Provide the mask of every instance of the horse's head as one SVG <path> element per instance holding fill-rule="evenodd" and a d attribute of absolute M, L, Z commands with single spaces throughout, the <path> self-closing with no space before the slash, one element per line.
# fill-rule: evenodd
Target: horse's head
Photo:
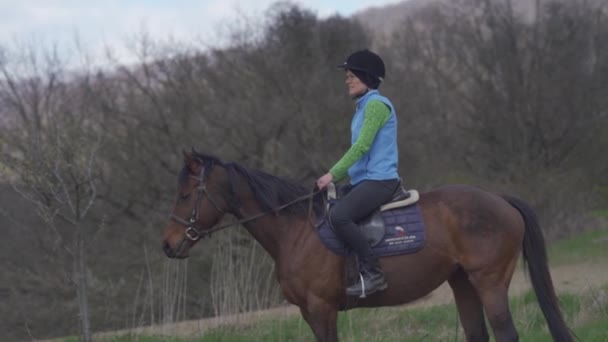
<path fill-rule="evenodd" d="M 211 228 L 220 221 L 223 216 L 229 209 L 230 184 L 226 170 L 220 166 L 214 167 L 213 161 L 205 161 L 194 152 L 189 154 L 184 152 L 184 166 L 179 177 L 175 204 L 170 216 L 170 220 L 164 231 L 163 248 L 166 255 L 171 258 L 186 258 L 191 247 L 197 243 L 199 239 L 206 236 Z"/>

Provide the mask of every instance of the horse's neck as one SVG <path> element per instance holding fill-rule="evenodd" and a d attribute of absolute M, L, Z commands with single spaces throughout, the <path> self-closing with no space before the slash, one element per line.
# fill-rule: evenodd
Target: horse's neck
<path fill-rule="evenodd" d="M 268 214 L 268 215 L 244 225 L 248 231 L 270 255 L 275 260 L 279 259 L 280 250 L 283 240 L 286 235 L 285 230 L 280 221 L 279 217 L 275 216 L 272 214 Z"/>
<path fill-rule="evenodd" d="M 259 218 L 243 224 L 248 231 L 262 246 L 276 262 L 281 256 L 281 252 L 285 253 L 286 250 L 300 239 L 306 225 L 309 221 L 303 218 L 289 215 L 285 215 L 281 212 L 277 213 L 271 212 Z M 241 219 L 245 219 L 263 212 L 267 210 L 258 202 L 251 190 L 246 180 L 241 178 L 236 191 L 241 203 L 238 215 Z"/>
<path fill-rule="evenodd" d="M 302 238 L 301 234 L 305 231 L 305 227 L 309 221 L 304 218 L 288 215 L 276 214 L 271 212 L 266 215 L 252 221 L 244 224 L 249 233 L 256 239 L 276 262 L 280 258 L 282 252 L 289 251 L 296 241 Z M 241 215 L 244 220 L 248 215 L 252 215 L 263 211 L 263 208 L 256 204 L 244 205 Z"/>

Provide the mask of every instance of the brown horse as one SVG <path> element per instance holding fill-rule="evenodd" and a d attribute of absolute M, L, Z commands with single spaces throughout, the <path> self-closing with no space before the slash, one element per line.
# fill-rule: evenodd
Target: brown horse
<path fill-rule="evenodd" d="M 201 238 L 222 227 L 215 226 L 226 213 L 234 215 L 271 256 L 276 264 L 276 275 L 283 294 L 288 301 L 298 306 L 318 341 L 338 341 L 337 311 L 355 307 L 373 307 L 397 305 L 411 302 L 428 294 L 447 280 L 452 289 L 467 341 L 488 341 L 489 337 L 484 318 L 484 310 L 497 341 L 513 341 L 519 339 L 508 306 L 508 289 L 522 246 L 524 260 L 527 264 L 533 286 L 550 331 L 555 341 L 572 341 L 573 337 L 561 314 L 547 264 L 545 243 L 534 213 L 526 203 L 513 197 L 502 196 L 464 185 L 447 186 L 422 194 L 418 203 L 425 221 L 427 241 L 423 249 L 413 254 L 381 258 L 380 263 L 389 285 L 386 290 L 361 299 L 345 296 L 345 258 L 332 253 L 320 241 L 310 217 L 309 201 L 303 200 L 311 190 L 280 178 L 233 163 L 224 163 L 216 158 L 193 152 L 185 155 L 185 164 L 179 177 L 178 194 L 170 221 L 164 233 L 163 250 L 170 258 L 186 258 L 190 248 Z"/>

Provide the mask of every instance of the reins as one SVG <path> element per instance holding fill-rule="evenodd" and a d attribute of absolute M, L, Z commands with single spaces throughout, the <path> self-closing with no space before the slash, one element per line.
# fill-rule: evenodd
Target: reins
<path fill-rule="evenodd" d="M 209 235 L 214 232 L 236 225 L 243 224 L 254 220 L 272 213 L 276 214 L 280 211 L 290 206 L 310 198 L 309 205 L 309 216 L 312 212 L 312 208 L 313 204 L 312 198 L 323 190 L 315 190 L 313 187 L 313 191 L 305 195 L 301 196 L 297 198 L 292 201 L 282 205 L 253 215 L 239 220 L 222 225 L 211 228 L 202 232 L 205 235 Z"/>
<path fill-rule="evenodd" d="M 280 211 L 288 207 L 310 198 L 309 207 L 309 218 L 312 214 L 313 201 L 312 198 L 323 190 L 313 187 L 310 193 L 299 197 L 287 203 L 236 221 L 225 224 L 204 230 L 197 229 L 197 224 L 199 216 L 199 209 L 203 196 L 207 198 L 216 210 L 222 214 L 224 213 L 213 198 L 206 188 L 205 169 L 202 168 L 199 177 L 189 176 L 195 179 L 200 183 L 197 188 L 197 192 L 195 204 L 189 221 L 181 218 L 174 214 L 170 214 L 170 219 L 186 227 L 185 235 L 188 240 L 195 241 L 201 238 L 205 238 L 218 231 L 232 226 L 246 223 L 267 215 L 274 212 L 276 215 Z M 186 240 L 185 238 L 180 245 L 180 248 Z"/>

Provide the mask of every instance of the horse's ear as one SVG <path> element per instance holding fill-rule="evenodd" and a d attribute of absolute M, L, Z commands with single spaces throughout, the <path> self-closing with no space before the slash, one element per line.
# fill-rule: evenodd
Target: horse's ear
<path fill-rule="evenodd" d="M 184 159 L 184 164 L 188 166 L 193 159 L 193 155 L 185 151 L 187 150 L 182 150 L 182 152 Z"/>
<path fill-rule="evenodd" d="M 182 151 L 184 158 L 184 164 L 188 167 L 191 172 L 192 173 L 197 174 L 200 172 L 202 165 L 200 159 L 196 158 L 194 152 L 190 153 L 189 153 L 184 150 L 182 150 Z"/>

